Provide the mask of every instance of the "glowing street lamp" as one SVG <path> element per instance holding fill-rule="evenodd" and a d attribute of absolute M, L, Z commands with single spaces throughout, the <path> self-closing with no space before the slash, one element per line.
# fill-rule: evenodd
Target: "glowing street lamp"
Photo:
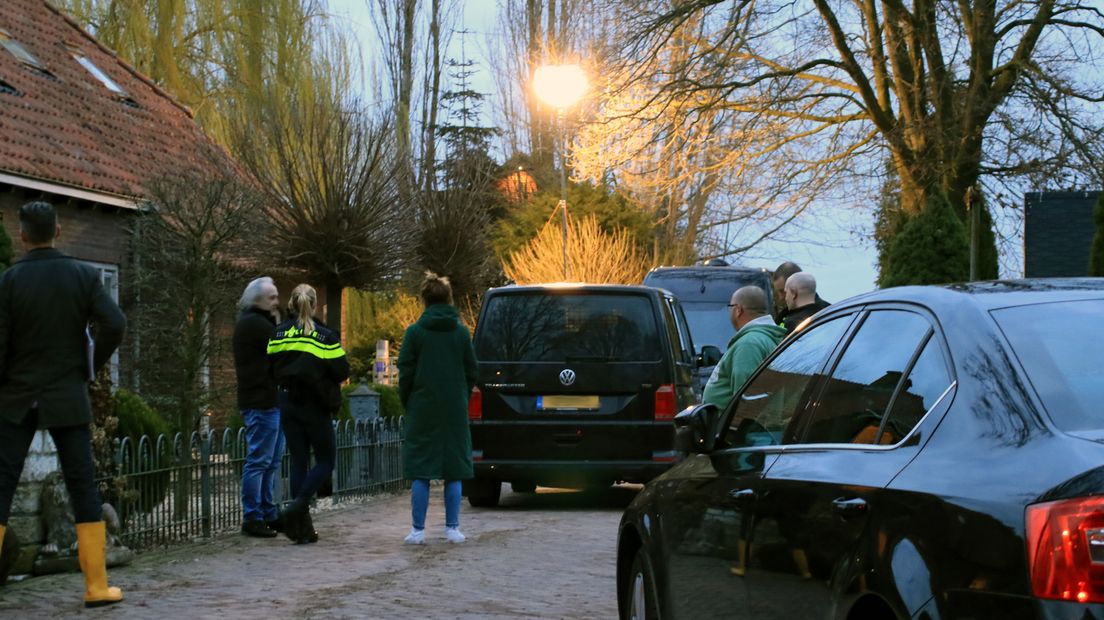
<path fill-rule="evenodd" d="M 563 142 L 560 165 L 561 198 L 557 207 L 562 210 L 562 235 L 564 280 L 570 279 L 567 254 L 568 225 L 566 173 L 567 137 L 564 125 L 564 110 L 582 99 L 588 89 L 588 80 L 582 68 L 577 65 L 546 65 L 536 68 L 533 77 L 533 86 L 535 94 L 540 100 L 556 109 L 559 128 Z"/>

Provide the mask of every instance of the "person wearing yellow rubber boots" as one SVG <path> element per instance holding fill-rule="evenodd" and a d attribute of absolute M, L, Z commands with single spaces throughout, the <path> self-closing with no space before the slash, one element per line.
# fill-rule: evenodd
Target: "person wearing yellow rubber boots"
<path fill-rule="evenodd" d="M 44 202 L 30 202 L 19 210 L 20 233 L 26 254 L 0 276 L 0 541 L 5 533 L 13 497 L 31 441 L 37 430 L 48 429 L 54 442 L 74 512 L 80 566 L 86 585 L 84 600 L 87 608 L 110 604 L 123 600 L 121 589 L 108 586 L 105 561 L 106 537 L 102 501 L 93 479 L 95 472 L 91 448 L 91 411 L 87 383 L 109 359 L 121 341 L 126 321 L 120 309 L 103 287 L 97 270 L 58 251 L 54 246 L 60 231 L 54 206 Z"/>

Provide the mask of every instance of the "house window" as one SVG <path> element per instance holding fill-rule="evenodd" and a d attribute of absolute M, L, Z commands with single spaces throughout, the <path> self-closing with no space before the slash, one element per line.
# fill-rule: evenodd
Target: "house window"
<path fill-rule="evenodd" d="M 96 65 L 92 61 L 77 50 L 70 50 L 71 54 L 76 61 L 98 80 L 109 90 L 120 97 L 124 98 L 128 96 L 125 90 L 109 77 Z"/>
<path fill-rule="evenodd" d="M 0 29 L 0 45 L 22 63 L 44 74 L 52 77 L 52 75 L 41 62 L 28 50 L 20 43 L 13 38 L 7 31 Z"/>
<path fill-rule="evenodd" d="M 118 266 L 113 264 L 107 264 L 88 261 L 86 262 L 98 270 L 104 288 L 115 302 L 118 303 L 119 297 L 119 273 Z M 113 386 L 117 386 L 119 381 L 119 355 L 116 349 L 109 362 L 111 380 Z"/>

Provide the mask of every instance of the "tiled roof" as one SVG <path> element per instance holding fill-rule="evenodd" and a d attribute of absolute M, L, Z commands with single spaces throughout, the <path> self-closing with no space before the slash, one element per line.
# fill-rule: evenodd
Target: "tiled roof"
<path fill-rule="evenodd" d="M 215 171 L 213 161 L 228 162 L 228 156 L 204 134 L 188 110 L 94 39 L 69 18 L 43 0 L 2 0 L 4 7 L 0 12 L 0 28 L 39 60 L 49 75 L 30 67 L 0 45 L 0 172 L 96 191 L 138 198 L 143 194 L 143 184 L 175 168 Z M 113 92 L 74 58 L 74 52 L 84 56 L 127 94 L 125 98 Z"/>

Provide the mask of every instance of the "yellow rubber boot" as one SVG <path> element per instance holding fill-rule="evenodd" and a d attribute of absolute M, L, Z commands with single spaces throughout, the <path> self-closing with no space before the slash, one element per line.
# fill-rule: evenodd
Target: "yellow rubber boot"
<path fill-rule="evenodd" d="M 105 522 L 76 523 L 79 563 L 86 582 L 85 607 L 97 607 L 118 602 L 124 598 L 122 592 L 118 587 L 108 587 L 105 557 L 106 549 L 106 538 Z"/>

